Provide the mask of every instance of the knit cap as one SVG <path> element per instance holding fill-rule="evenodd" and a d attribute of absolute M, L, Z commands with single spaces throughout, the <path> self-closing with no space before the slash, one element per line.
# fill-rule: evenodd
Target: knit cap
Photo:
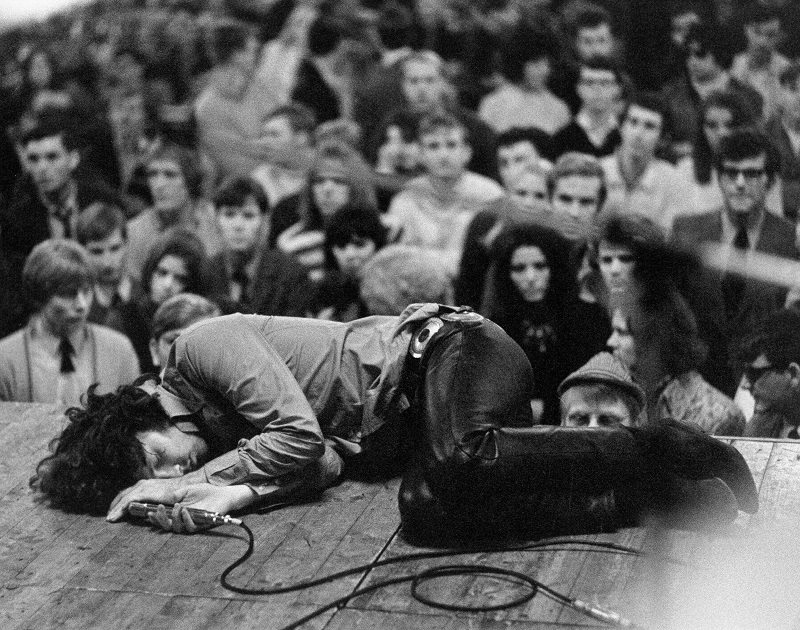
<path fill-rule="evenodd" d="M 599 383 L 618 387 L 633 396 L 643 408 L 646 404 L 646 398 L 644 390 L 634 382 L 624 365 L 614 356 L 608 352 L 600 352 L 592 357 L 588 362 L 564 379 L 559 386 L 557 392 L 560 397 L 566 390 L 575 385 Z"/>

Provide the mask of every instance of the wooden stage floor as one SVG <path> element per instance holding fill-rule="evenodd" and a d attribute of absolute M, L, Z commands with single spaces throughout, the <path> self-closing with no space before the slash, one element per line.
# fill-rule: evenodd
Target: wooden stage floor
<path fill-rule="evenodd" d="M 50 406 L 0 403 L 0 586 L 0 629 L 14 628 L 191 629 L 201 628 L 280 629 L 319 607 L 378 580 L 400 576 L 431 566 L 466 562 L 503 567 L 531 575 L 562 593 L 622 614 L 642 627 L 663 629 L 712 628 L 800 629 L 800 537 L 800 442 L 735 440 L 750 465 L 760 489 L 761 511 L 752 517 L 743 514 L 729 531 L 713 534 L 641 527 L 607 535 L 572 538 L 615 542 L 650 552 L 644 557 L 573 549 L 472 554 L 385 567 L 297 593 L 266 597 L 238 595 L 220 587 L 219 574 L 247 548 L 243 530 L 228 526 L 197 536 L 171 535 L 137 523 L 108 524 L 103 518 L 64 514 L 35 502 L 27 480 L 64 420 L 58 410 Z M 378 559 L 414 551 L 400 536 L 396 504 L 397 480 L 386 484 L 345 483 L 325 493 L 319 501 L 244 517 L 256 536 L 255 555 L 231 576 L 234 584 L 255 588 L 306 580 Z M 333 630 L 370 629 L 392 630 L 523 629 L 605 627 L 600 623 L 539 595 L 521 606 L 490 613 L 444 612 L 412 599 L 408 584 L 398 584 L 355 598 L 342 608 L 326 612 L 303 627 Z M 461 604 L 495 604 L 514 594 L 514 586 L 496 579 L 459 577 L 427 583 L 425 592 Z"/>

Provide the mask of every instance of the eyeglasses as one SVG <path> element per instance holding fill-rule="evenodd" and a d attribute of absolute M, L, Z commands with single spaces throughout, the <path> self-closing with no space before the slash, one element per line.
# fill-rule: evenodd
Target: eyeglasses
<path fill-rule="evenodd" d="M 721 167 L 720 172 L 721 176 L 731 180 L 737 180 L 740 174 L 745 180 L 752 182 L 757 180 L 764 176 L 766 172 L 763 168 L 747 168 L 725 167 Z"/>
<path fill-rule="evenodd" d="M 773 365 L 758 367 L 747 365 L 744 369 L 744 375 L 750 384 L 754 384 L 765 374 L 771 371 L 781 370 L 781 367 Z"/>

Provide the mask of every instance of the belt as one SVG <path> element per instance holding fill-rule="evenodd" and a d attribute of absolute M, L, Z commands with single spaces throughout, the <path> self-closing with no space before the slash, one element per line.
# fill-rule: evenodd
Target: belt
<path fill-rule="evenodd" d="M 464 312 L 451 312 L 429 318 L 413 335 L 406 355 L 401 382 L 401 388 L 413 405 L 419 390 L 419 386 L 427 365 L 426 356 L 430 347 L 437 341 L 450 336 L 448 332 L 454 329 L 460 329 L 465 326 L 476 325 L 484 320 L 483 316 L 471 311 Z"/>

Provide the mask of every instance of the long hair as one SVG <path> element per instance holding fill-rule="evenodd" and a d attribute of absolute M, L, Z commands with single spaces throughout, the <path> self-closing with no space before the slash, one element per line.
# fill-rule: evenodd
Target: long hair
<path fill-rule="evenodd" d="M 299 207 L 299 214 L 307 230 L 323 230 L 326 221 L 315 202 L 313 194 L 313 185 L 319 173 L 333 172 L 349 185 L 350 191 L 349 205 L 361 207 L 377 208 L 377 199 L 375 189 L 371 181 L 369 168 L 356 150 L 343 142 L 330 139 L 318 146 L 307 176 L 307 182 L 301 195 Z"/>
<path fill-rule="evenodd" d="M 550 229 L 536 224 L 526 223 L 509 225 L 497 238 L 491 253 L 494 263 L 494 270 L 492 276 L 494 292 L 485 309 L 488 317 L 502 321 L 514 319 L 526 303 L 511 279 L 510 274 L 511 259 L 515 250 L 524 246 L 535 246 L 540 248 L 546 259 L 550 270 L 550 280 L 544 303 L 558 313 L 577 295 L 577 287 L 568 267 L 568 244 L 558 233 Z"/>
<path fill-rule="evenodd" d="M 714 165 L 714 155 L 704 131 L 704 126 L 707 113 L 712 108 L 724 109 L 732 114 L 731 128 L 736 128 L 754 125 L 755 121 L 751 106 L 737 93 L 726 91 L 715 91 L 710 93 L 702 105 L 701 113 L 694 146 L 694 177 L 698 183 L 707 184 L 711 181 L 711 175 Z"/>
<path fill-rule="evenodd" d="M 118 493 L 143 478 L 146 462 L 143 448 L 136 436 L 141 431 L 166 429 L 169 421 L 157 400 L 138 386 L 143 382 L 156 377 L 145 374 L 131 384 L 119 387 L 115 393 L 96 394 L 96 385 L 91 386 L 85 395 L 82 407 L 71 407 L 65 412 L 69 423 L 59 436 L 50 442 L 51 455 L 44 458 L 37 466 L 36 473 L 30 480 L 30 486 L 42 493 L 52 506 L 71 512 L 101 514 L 107 511 L 111 502 Z"/>
<path fill-rule="evenodd" d="M 206 252 L 202 242 L 196 234 L 186 228 L 173 228 L 160 236 L 151 247 L 142 268 L 142 291 L 149 296 L 151 279 L 159 262 L 166 256 L 170 255 L 180 258 L 186 264 L 188 279 L 184 292 L 205 295 L 208 291 L 208 264 Z"/>

